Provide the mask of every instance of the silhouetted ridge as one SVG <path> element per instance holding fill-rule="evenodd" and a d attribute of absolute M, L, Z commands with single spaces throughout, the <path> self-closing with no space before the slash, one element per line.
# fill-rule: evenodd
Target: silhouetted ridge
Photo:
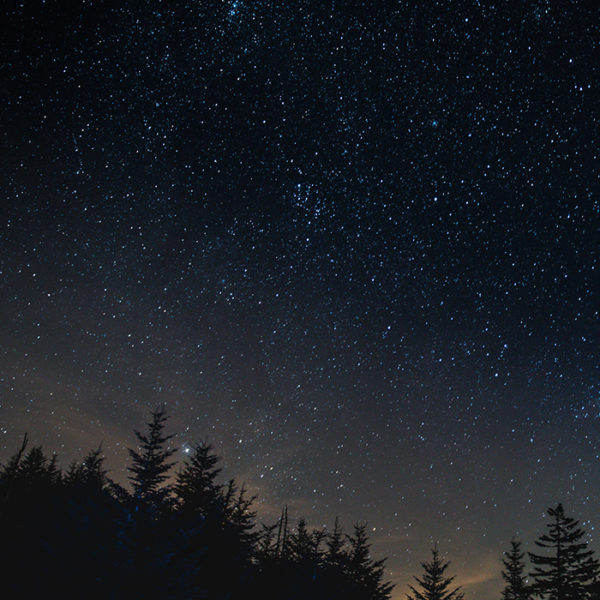
<path fill-rule="evenodd" d="M 91 451 L 80 463 L 74 462 L 62 473 L 55 456 L 47 457 L 40 446 L 29 448 L 27 435 L 18 451 L 0 469 L 0 528 L 3 548 L 1 566 L 2 598 L 137 598 L 229 600 L 254 598 L 272 600 L 343 598 L 350 600 L 388 600 L 392 585 L 384 581 L 384 561 L 371 560 L 365 525 L 355 525 L 353 534 L 344 536 L 337 520 L 332 531 L 310 530 L 303 519 L 290 529 L 286 507 L 278 523 L 258 526 L 252 507 L 254 499 L 232 479 L 224 485 L 216 481 L 221 471 L 211 445 L 200 443 L 192 446 L 191 454 L 177 472 L 174 484 L 167 483 L 175 449 L 168 447 L 172 435 L 164 433 L 167 417 L 163 408 L 153 411 L 145 432 L 135 432 L 139 447 L 130 449 L 130 490 L 118 485 L 107 476 L 101 448 Z"/>

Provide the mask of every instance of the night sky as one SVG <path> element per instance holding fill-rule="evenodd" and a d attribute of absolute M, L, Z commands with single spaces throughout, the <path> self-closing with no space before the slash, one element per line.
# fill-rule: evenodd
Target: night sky
<path fill-rule="evenodd" d="M 397 599 L 436 541 L 470 599 L 499 595 L 501 555 L 514 535 L 529 548 L 545 527 L 544 509 L 561 501 L 594 538 L 600 492 L 600 251 L 600 9 L 585 1 L 453 2 L 253 1 L 86 2 L 70 13 L 58 2 L 3 3 L 0 43 L 0 461 L 9 458 L 25 431 L 65 466 L 102 442 L 113 479 L 126 482 L 127 451 L 152 409 L 165 403 L 182 460 L 187 445 L 207 439 L 223 459 L 224 474 L 249 484 L 261 519 L 273 522 L 283 506 L 315 526 L 367 521 L 375 557 L 386 556 Z"/>

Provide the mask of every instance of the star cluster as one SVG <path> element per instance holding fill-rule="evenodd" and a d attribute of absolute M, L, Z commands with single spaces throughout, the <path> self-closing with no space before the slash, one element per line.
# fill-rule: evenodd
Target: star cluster
<path fill-rule="evenodd" d="M 0 448 L 3 460 L 14 451 L 24 430 L 67 462 L 102 441 L 115 478 L 125 480 L 126 447 L 152 407 L 166 403 L 183 454 L 200 438 L 213 442 L 228 474 L 249 482 L 260 512 L 270 519 L 283 504 L 315 525 L 368 520 L 376 553 L 385 554 L 398 599 L 433 542 L 449 555 L 469 597 L 499 591 L 500 556 L 513 534 L 532 541 L 543 527 L 542 510 L 560 500 L 594 533 L 593 499 L 600 493 L 597 432 L 600 413 L 598 246 L 600 217 L 598 154 L 599 10 L 584 2 L 334 2 L 225 1 L 113 4 L 90 0 L 69 13 L 54 2 L 3 8 L 1 108 L 3 226 L 0 241 Z"/>

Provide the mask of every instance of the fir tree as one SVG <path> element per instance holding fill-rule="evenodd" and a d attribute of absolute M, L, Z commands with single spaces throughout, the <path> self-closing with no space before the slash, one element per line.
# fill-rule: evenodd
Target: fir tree
<path fill-rule="evenodd" d="M 179 575 L 173 564 L 174 555 L 184 533 L 174 529 L 170 510 L 172 506 L 171 487 L 164 484 L 174 463 L 169 460 L 176 450 L 167 448 L 168 441 L 174 436 L 163 433 L 167 418 L 164 407 L 153 410 L 146 434 L 135 431 L 140 450 L 128 449 L 133 463 L 128 468 L 132 485 L 132 494 L 124 499 L 126 510 L 118 525 L 118 544 L 115 561 L 120 572 L 119 577 L 123 583 L 124 594 L 134 597 L 171 597 L 178 583 Z"/>
<path fill-rule="evenodd" d="M 588 600 L 600 600 L 600 576 L 596 575 L 591 583 L 588 587 Z"/>
<path fill-rule="evenodd" d="M 506 585 L 502 592 L 502 596 L 504 600 L 528 600 L 531 598 L 529 587 L 526 582 L 524 554 L 521 550 L 521 541 L 511 540 L 511 547 L 509 551 L 504 553 L 505 557 L 502 560 L 504 568 L 501 574 L 506 583 Z"/>
<path fill-rule="evenodd" d="M 187 540 L 178 549 L 177 560 L 192 556 L 197 557 L 197 585 L 210 598 L 224 598 L 235 593 L 248 570 L 254 550 L 255 536 L 252 532 L 254 525 L 254 514 L 250 509 L 254 499 L 247 497 L 245 488 L 238 489 L 233 479 L 225 487 L 216 481 L 222 469 L 218 466 L 219 457 L 214 453 L 210 444 L 202 443 L 193 446 L 193 452 L 177 475 L 174 491 L 177 499 L 177 521 L 181 529 L 189 533 Z"/>
<path fill-rule="evenodd" d="M 548 514 L 552 520 L 547 525 L 548 531 L 535 542 L 537 546 L 545 550 L 546 554 L 539 554 L 529 553 L 530 560 L 535 567 L 531 574 L 534 581 L 533 590 L 536 595 L 547 600 L 580 600 L 585 599 L 597 579 L 600 569 L 597 561 L 593 556 L 593 551 L 587 549 L 587 542 L 583 540 L 586 532 L 578 527 L 578 521 L 566 516 L 562 504 L 558 504 L 557 508 L 548 508 Z"/>
<path fill-rule="evenodd" d="M 62 479 L 62 475 L 58 467 L 56 453 L 49 459 L 44 454 L 41 446 L 37 446 L 32 448 L 23 458 L 18 465 L 17 475 L 18 479 L 32 486 L 49 486 L 59 484 Z"/>
<path fill-rule="evenodd" d="M 432 557 L 431 561 L 421 563 L 425 573 L 421 578 L 414 577 L 422 590 L 417 590 L 414 586 L 409 586 L 413 594 L 407 594 L 408 600 L 463 600 L 464 596 L 459 587 L 452 589 L 450 587 L 455 577 L 446 577 L 445 572 L 450 563 L 444 562 L 440 556 L 438 548 L 434 547 L 432 550 Z"/>
<path fill-rule="evenodd" d="M 52 545 L 53 549 L 71 567 L 71 576 L 61 584 L 63 597 L 77 597 L 89 582 L 94 581 L 96 597 L 111 597 L 111 591 L 121 582 L 115 575 L 114 563 L 118 531 L 117 524 L 123 512 L 122 508 L 111 492 L 112 483 L 107 476 L 101 446 L 87 454 L 81 462 L 74 462 L 63 478 L 63 488 L 60 495 L 55 501 L 58 505 L 54 512 L 55 528 L 61 532 Z"/>
<path fill-rule="evenodd" d="M 305 520 L 301 517 L 296 528 L 289 535 L 287 562 L 284 567 L 287 571 L 287 577 L 290 587 L 290 598 L 320 597 L 318 593 L 320 583 L 320 561 L 319 544 L 322 538 L 309 530 Z"/>
<path fill-rule="evenodd" d="M 370 547 L 366 530 L 366 524 L 355 524 L 353 535 L 347 536 L 350 545 L 347 555 L 347 572 L 358 592 L 357 597 L 373 600 L 387 600 L 394 586 L 383 580 L 385 559 L 374 561 L 370 555 Z"/>
<path fill-rule="evenodd" d="M 346 545 L 346 538 L 339 523 L 339 519 L 336 517 L 333 529 L 325 538 L 325 549 L 322 558 L 322 580 L 324 592 L 324 597 L 329 598 L 334 597 L 349 586 L 349 581 L 350 577 L 347 570 L 348 556 Z"/>
<path fill-rule="evenodd" d="M 257 540 L 255 552 L 255 557 L 260 570 L 263 568 L 266 563 L 273 562 L 276 558 L 276 544 L 275 531 L 278 526 L 277 522 L 271 525 L 261 524 L 261 531 L 257 536 Z"/>
<path fill-rule="evenodd" d="M 355 527 L 353 535 L 344 536 L 337 520 L 330 536 L 322 530 L 310 530 L 302 519 L 294 530 L 288 528 L 287 506 L 278 524 L 265 528 L 261 537 L 254 532 L 253 499 L 232 480 L 225 487 L 216 481 L 221 469 L 210 445 L 202 444 L 180 472 L 174 487 L 165 485 L 173 452 L 166 445 L 171 436 L 164 435 L 165 410 L 154 412 L 146 434 L 136 433 L 140 447 L 130 451 L 133 461 L 131 467 L 132 494 L 108 478 L 100 448 L 89 453 L 81 463 L 74 462 L 64 476 L 55 457 L 46 457 L 40 446 L 27 451 L 27 437 L 16 454 L 0 469 L 0 525 L 5 552 L 0 565 L 0 577 L 6 597 L 77 597 L 83 595 L 106 598 L 204 598 L 208 599 L 261 598 L 265 600 L 330 600 L 337 597 L 347 600 L 389 600 L 391 585 L 383 581 L 383 562 L 371 559 L 365 525 Z M 37 575 L 24 581 L 19 575 L 26 570 Z M 70 566 L 66 577 L 63 564 Z"/>
<path fill-rule="evenodd" d="M 342 528 L 340 526 L 338 517 L 335 518 L 333 531 L 328 535 L 326 542 L 325 562 L 329 565 L 339 567 L 344 561 L 345 552 L 344 551 L 344 540 Z"/>
<path fill-rule="evenodd" d="M 88 486 L 94 486 L 99 489 L 104 489 L 110 485 L 107 475 L 108 470 L 104 469 L 104 458 L 101 447 L 89 452 L 85 457 L 81 463 L 73 462 L 64 477 L 65 484 L 70 485 L 80 484 Z"/>
<path fill-rule="evenodd" d="M 298 523 L 296 531 L 291 534 L 289 540 L 290 558 L 295 562 L 314 569 L 319 565 L 321 557 L 320 545 L 325 533 L 321 530 L 308 531 L 305 519 L 301 518 Z"/>
<path fill-rule="evenodd" d="M 56 596 L 59 588 L 55 574 L 59 569 L 60 560 L 71 565 L 70 541 L 74 530 L 65 515 L 71 506 L 64 501 L 62 474 L 57 464 L 57 456 L 47 457 L 40 446 L 33 447 L 26 453 L 27 437 L 21 448 L 0 471 L 0 530 L 2 534 L 2 560 L 0 566 L 0 579 L 2 583 L 2 597 L 28 598 Z M 22 578 L 22 572 L 34 572 L 36 577 Z"/>
<path fill-rule="evenodd" d="M 135 430 L 141 452 L 129 448 L 129 453 L 132 459 L 132 466 L 127 469 L 132 473 L 129 477 L 133 487 L 133 496 L 136 501 L 140 501 L 155 508 L 163 508 L 167 506 L 171 489 L 163 484 L 167 478 L 168 472 L 174 464 L 168 460 L 176 452 L 176 448 L 170 449 L 166 447 L 167 443 L 174 435 L 164 435 L 164 428 L 167 417 L 164 407 L 152 411 L 151 420 L 148 424 L 148 434 L 143 434 Z"/>
<path fill-rule="evenodd" d="M 216 510 L 223 510 L 224 500 L 222 486 L 215 482 L 222 469 L 216 466 L 220 458 L 213 453 L 211 444 L 201 443 L 194 446 L 190 459 L 186 462 L 178 474 L 174 490 L 181 508 L 185 511 L 194 511 L 204 515 L 212 513 Z"/>

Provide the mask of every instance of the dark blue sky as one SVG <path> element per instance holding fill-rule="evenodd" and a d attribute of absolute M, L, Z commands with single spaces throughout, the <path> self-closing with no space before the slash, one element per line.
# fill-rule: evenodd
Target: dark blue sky
<path fill-rule="evenodd" d="M 260 2 L 236 1 L 129 3 L 85 2 L 69 13 L 56 1 L 25 9 L 4 7 L 0 101 L 2 226 L 0 241 L 0 459 L 11 455 L 24 431 L 67 463 L 102 441 L 114 478 L 125 478 L 126 448 L 152 408 L 165 402 L 181 445 L 208 438 L 222 455 L 225 473 L 248 482 L 266 519 L 274 519 L 283 504 L 315 525 L 367 520 L 376 554 L 385 554 L 398 598 L 436 540 L 470 598 L 499 592 L 500 555 L 514 535 L 529 545 L 544 530 L 544 509 L 559 502 L 593 534 L 599 479 L 599 222 L 598 139 L 600 11 L 587 2 Z"/>

